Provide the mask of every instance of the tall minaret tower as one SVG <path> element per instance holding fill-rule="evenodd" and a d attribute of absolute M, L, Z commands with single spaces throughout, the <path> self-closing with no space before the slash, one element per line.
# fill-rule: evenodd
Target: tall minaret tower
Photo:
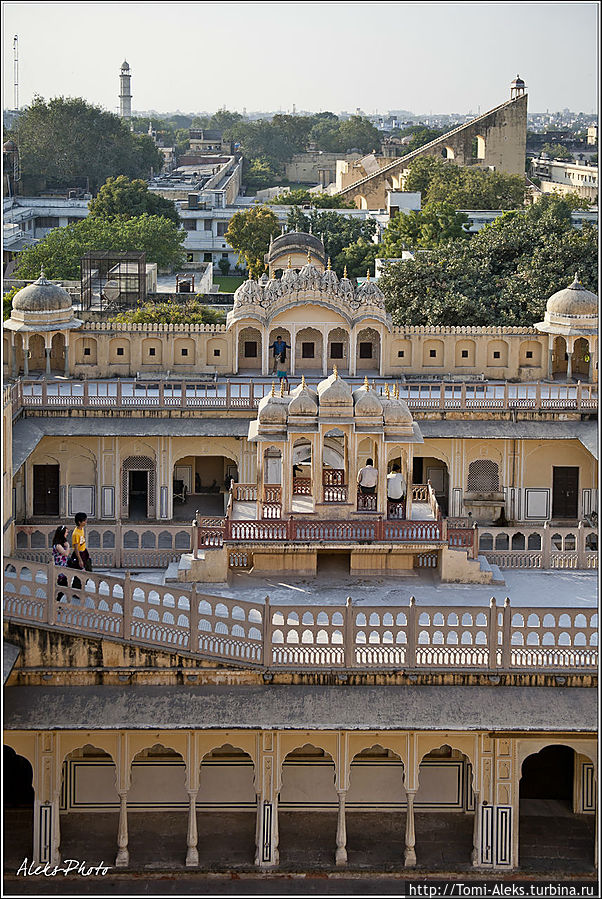
<path fill-rule="evenodd" d="M 126 119 L 130 119 L 132 114 L 131 109 L 131 102 L 132 98 L 131 89 L 131 77 L 129 63 L 125 60 L 122 64 L 120 74 L 120 117 Z"/>

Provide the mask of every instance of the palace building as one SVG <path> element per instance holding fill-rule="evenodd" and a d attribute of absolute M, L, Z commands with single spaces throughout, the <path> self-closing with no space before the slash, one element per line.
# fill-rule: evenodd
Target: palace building
<path fill-rule="evenodd" d="M 5 761 L 11 774 L 5 859 L 55 862 L 61 857 L 101 858 L 121 868 L 314 869 L 538 871 L 594 875 L 597 777 L 596 706 L 597 638 L 597 298 L 570 275 L 548 302 L 544 321 L 514 328 L 394 327 L 378 284 L 368 279 L 361 287 L 333 272 L 319 238 L 292 232 L 274 240 L 266 257 L 266 276 L 242 284 L 224 326 L 130 325 L 76 318 L 68 293 L 43 277 L 17 294 L 4 329 L 4 459 Z M 87 540 L 95 571 L 58 583 L 50 552 L 55 528 L 82 510 L 88 515 Z M 360 484 L 369 458 L 376 470 L 374 490 Z M 403 486 L 393 495 L 389 475 L 397 472 Z"/>

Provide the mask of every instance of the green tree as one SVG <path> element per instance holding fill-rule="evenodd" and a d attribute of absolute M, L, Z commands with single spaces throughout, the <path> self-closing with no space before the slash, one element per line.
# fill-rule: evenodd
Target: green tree
<path fill-rule="evenodd" d="M 311 230 L 313 234 L 320 237 L 324 244 L 327 256 L 331 259 L 332 266 L 338 274 L 342 275 L 344 267 L 348 264 L 348 274 L 354 277 L 364 276 L 367 268 L 373 261 L 367 249 L 354 256 L 353 252 L 347 252 L 353 245 L 362 241 L 364 246 L 372 244 L 377 248 L 373 241 L 377 226 L 375 220 L 369 218 L 364 220 L 348 217 L 334 211 L 324 211 L 312 210 L 307 214 L 297 206 L 288 212 L 287 223 L 290 229 L 307 233 Z"/>
<path fill-rule="evenodd" d="M 281 178 L 279 171 L 270 160 L 264 157 L 256 157 L 250 161 L 245 158 L 244 171 L 244 183 L 248 190 L 259 190 L 275 186 Z"/>
<path fill-rule="evenodd" d="M 113 321 L 123 323 L 158 323 L 181 324 L 224 324 L 226 315 L 202 304 L 203 295 L 198 295 L 183 305 L 171 299 L 161 303 L 147 302 L 136 309 L 123 312 L 116 315 Z"/>
<path fill-rule="evenodd" d="M 145 251 L 148 262 L 156 262 L 160 269 L 179 265 L 185 260 L 182 245 L 186 235 L 185 230 L 179 230 L 173 222 L 163 217 L 145 214 L 128 219 L 118 218 L 110 220 L 92 216 L 68 226 L 53 229 L 37 245 L 22 251 L 15 277 L 26 279 L 38 278 L 42 267 L 48 279 L 78 279 L 80 275 L 80 263 L 82 255 L 92 250 L 131 251 Z"/>
<path fill-rule="evenodd" d="M 424 156 L 414 160 L 408 165 L 409 170 L 404 182 L 404 189 L 408 191 L 421 191 L 423 208 L 433 202 L 448 203 L 458 209 L 509 209 L 521 207 L 524 203 L 525 191 L 525 179 L 521 176 L 488 171 L 475 167 L 462 167 L 434 156 Z"/>
<path fill-rule="evenodd" d="M 18 286 L 12 286 L 3 296 L 3 319 L 4 321 L 10 318 L 11 313 L 12 309 L 12 301 L 15 295 L 21 288 Z"/>
<path fill-rule="evenodd" d="M 577 270 L 585 287 L 595 291 L 597 284 L 597 235 L 593 227 L 573 228 L 571 221 L 571 205 L 558 196 L 549 194 L 527 209 L 506 213 L 481 230 L 468 241 L 452 241 L 408 262 L 386 263 L 379 284 L 384 293 L 395 324 L 432 325 L 530 325 L 543 319 L 546 302 L 550 295 L 568 284 Z"/>
<path fill-rule="evenodd" d="M 278 195 L 269 201 L 270 205 L 298 205 L 329 209 L 338 208 L 356 208 L 355 203 L 337 195 L 331 196 L 324 193 L 312 193 L 308 190 L 302 189 L 296 189 Z"/>
<path fill-rule="evenodd" d="M 451 240 L 468 238 L 468 234 L 464 227 L 469 221 L 466 215 L 459 212 L 449 203 L 429 203 L 423 210 L 397 214 L 391 219 L 384 232 L 382 244 L 383 255 L 394 258 L 401 257 L 403 250 L 421 249 L 431 249 Z"/>
<path fill-rule="evenodd" d="M 402 132 L 401 137 L 410 136 L 410 140 L 403 150 L 404 154 L 412 152 L 443 135 L 445 132 L 438 129 L 432 129 L 425 126 L 412 126 Z"/>
<path fill-rule="evenodd" d="M 545 143 L 541 149 L 541 153 L 546 153 L 551 158 L 563 161 L 571 161 L 573 157 L 570 151 L 563 145 L 559 143 Z"/>
<path fill-rule="evenodd" d="M 108 177 L 123 174 L 133 178 L 149 176 L 151 167 L 159 171 L 163 161 L 161 155 L 149 137 L 130 133 L 126 123 L 117 116 L 78 98 L 57 97 L 46 102 L 42 97 L 36 96 L 30 106 L 16 121 L 14 134 L 20 149 L 24 193 L 36 194 L 50 183 L 60 186 L 79 186 L 88 182 L 93 194 Z"/>
<path fill-rule="evenodd" d="M 342 275 L 346 267 L 348 276 L 354 278 L 363 277 L 368 273 L 373 277 L 375 274 L 375 260 L 380 254 L 378 245 L 365 239 L 361 236 L 357 241 L 342 249 L 336 258 L 336 263 L 337 269 Z"/>
<path fill-rule="evenodd" d="M 132 180 L 122 175 L 115 178 L 110 177 L 100 189 L 96 197 L 91 201 L 89 206 L 90 216 L 108 219 L 119 217 L 129 218 L 145 214 L 163 216 L 178 225 L 180 220 L 175 204 L 170 200 L 150 191 L 146 182 L 140 179 Z"/>
<path fill-rule="evenodd" d="M 248 210 L 239 212 L 233 215 L 225 235 L 225 239 L 238 254 L 239 261 L 246 264 L 251 278 L 259 278 L 265 269 L 264 255 L 268 252 L 271 237 L 276 237 L 280 230 L 278 219 L 272 210 L 265 206 L 256 206 Z"/>

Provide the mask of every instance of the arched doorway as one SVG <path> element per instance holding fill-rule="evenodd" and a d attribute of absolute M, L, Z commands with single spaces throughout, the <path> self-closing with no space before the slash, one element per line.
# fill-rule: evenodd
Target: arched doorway
<path fill-rule="evenodd" d="M 552 365 L 552 377 L 566 377 L 568 362 L 567 344 L 565 338 L 561 336 L 557 336 L 554 340 L 553 346 Z"/>
<path fill-rule="evenodd" d="M 283 464 L 282 451 L 275 447 L 268 447 L 264 450 L 262 464 L 262 477 L 261 492 L 258 497 L 261 511 L 260 518 L 281 518 L 282 510 L 282 483 L 283 475 L 282 468 Z"/>
<path fill-rule="evenodd" d="M 404 765 L 398 753 L 377 744 L 356 753 L 351 762 L 349 788 L 346 798 L 346 826 L 348 863 L 350 867 L 376 867 L 388 871 L 399 870 L 404 861 L 404 837 L 406 825 L 404 777 Z"/>
<path fill-rule="evenodd" d="M 277 326 L 270 330 L 268 341 L 268 374 L 275 374 L 277 370 L 291 372 L 291 355 L 294 351 L 292 344 L 290 331 L 285 327 Z M 273 345 L 279 337 L 286 345 L 286 355 L 284 361 L 277 362 L 274 355 Z"/>
<path fill-rule="evenodd" d="M 586 338 L 578 338 L 574 344 L 572 362 L 572 372 L 575 379 L 582 380 L 589 380 L 590 376 L 591 356 L 589 342 Z"/>
<path fill-rule="evenodd" d="M 238 338 L 238 372 L 261 373 L 262 363 L 262 335 L 259 329 L 251 327 L 245 327 L 240 332 Z"/>
<path fill-rule="evenodd" d="M 316 372 L 322 372 L 322 364 L 323 340 L 321 332 L 314 328 L 302 328 L 297 333 L 295 343 L 295 372 L 299 374 L 303 373 L 316 374 Z"/>
<path fill-rule="evenodd" d="M 426 511 L 420 504 L 423 500 L 419 490 L 420 485 L 426 485 L 430 481 L 443 516 L 450 514 L 461 514 L 450 510 L 449 481 L 449 472 L 446 462 L 439 458 L 431 456 L 414 456 L 412 467 L 412 480 L 414 493 L 416 497 L 413 501 L 413 506 L 417 506 L 414 517 L 421 517 Z"/>
<path fill-rule="evenodd" d="M 65 336 L 61 333 L 55 333 L 52 338 L 51 347 L 50 366 L 52 371 L 60 372 L 64 372 L 65 368 Z M 95 340 L 93 344 L 97 344 Z"/>
<path fill-rule="evenodd" d="M 419 768 L 419 786 L 414 799 L 417 866 L 432 870 L 441 869 L 454 871 L 472 868 L 473 853 L 475 842 L 475 800 L 472 790 L 472 765 L 467 755 L 449 745 L 444 745 L 429 752 L 422 758 Z"/>
<path fill-rule="evenodd" d="M 29 761 L 15 752 L 11 747 L 5 745 L 3 750 L 4 806 L 4 835 L 3 843 L 5 868 L 16 871 L 24 858 L 31 859 L 33 847 L 33 813 L 34 803 L 33 770 Z"/>
<path fill-rule="evenodd" d="M 553 871 L 590 872 L 594 869 L 595 803 L 594 766 L 590 759 L 578 755 L 570 746 L 554 744 L 547 746 L 523 760 L 519 785 L 519 865 L 521 869 L 544 872 Z"/>
<path fill-rule="evenodd" d="M 29 372 L 33 371 L 44 372 L 46 367 L 45 346 L 44 338 L 39 334 L 32 334 L 29 339 Z"/>
<path fill-rule="evenodd" d="M 348 483 L 347 444 L 345 435 L 339 428 L 334 428 L 325 433 L 322 451 L 322 503 L 343 503 L 348 501 Z"/>
<path fill-rule="evenodd" d="M 335 328 L 330 331 L 328 335 L 327 366 L 329 371 L 336 365 L 340 374 L 346 374 L 349 370 L 349 336 L 347 331 L 342 328 Z"/>
<path fill-rule="evenodd" d="M 122 500 L 122 518 L 128 518 L 133 521 L 149 518 L 155 518 L 156 507 L 155 492 L 156 477 L 154 460 L 144 456 L 131 456 L 124 460 L 122 468 L 121 494 Z"/>
<path fill-rule="evenodd" d="M 312 474 L 312 443 L 306 437 L 295 440 L 293 447 L 292 498 L 292 509 L 293 513 L 314 511 L 313 485 Z"/>
<path fill-rule="evenodd" d="M 369 373 L 378 375 L 380 370 L 380 335 L 374 328 L 366 328 L 359 331 L 357 338 L 356 363 L 356 372 Z"/>
<path fill-rule="evenodd" d="M 198 843 L 199 865 L 204 868 L 216 863 L 226 866 L 241 865 L 252 865 L 255 857 L 255 839 L 257 812 L 257 799 L 254 778 L 254 764 L 250 755 L 241 748 L 226 743 L 207 753 L 202 759 L 200 769 L 200 787 L 196 802 L 199 839 Z"/>
<path fill-rule="evenodd" d="M 335 786 L 335 765 L 332 756 L 321 748 L 309 743 L 288 753 L 282 763 L 282 781 L 279 802 L 279 851 L 281 863 L 307 868 L 309 858 L 313 867 L 332 867 L 336 844 L 338 798 Z"/>
<path fill-rule="evenodd" d="M 116 770 L 113 758 L 104 750 L 89 744 L 72 751 L 64 758 L 62 768 L 62 784 L 60 808 L 60 853 L 62 858 L 87 859 L 93 849 L 98 858 L 111 865 L 116 854 L 119 816 L 119 799 L 116 788 Z"/>
<path fill-rule="evenodd" d="M 174 462 L 172 487 L 173 491 L 173 519 L 191 521 L 198 509 L 202 517 L 223 516 L 227 505 L 231 480 L 238 484 L 239 478 L 238 467 L 235 460 L 226 456 L 201 455 L 203 456 L 187 455 L 179 458 Z"/>

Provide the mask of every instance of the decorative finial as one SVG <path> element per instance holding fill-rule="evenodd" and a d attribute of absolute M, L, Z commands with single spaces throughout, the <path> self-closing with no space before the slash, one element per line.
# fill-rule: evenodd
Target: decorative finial
<path fill-rule="evenodd" d="M 41 266 L 40 277 L 40 279 L 44 279 L 45 281 L 45 273 L 43 267 L 44 266 Z"/>
<path fill-rule="evenodd" d="M 272 246 L 274 238 L 273 234 L 273 232 L 270 236 L 270 249 Z"/>
<path fill-rule="evenodd" d="M 301 385 L 302 389 L 305 389 L 306 387 L 306 383 L 305 376 L 303 373 L 302 378 Z"/>
<path fill-rule="evenodd" d="M 275 395 L 275 381 L 272 381 L 271 392 L 271 396 L 274 397 Z"/>
<path fill-rule="evenodd" d="M 312 229 L 312 224 L 310 221 L 309 229 L 309 233 L 311 236 L 313 232 Z"/>
<path fill-rule="evenodd" d="M 333 369 L 333 375 L 336 381 L 338 378 L 338 368 L 336 364 L 334 364 Z"/>
<path fill-rule="evenodd" d="M 367 374 L 364 379 L 364 381 L 363 385 L 366 390 L 369 391 L 370 387 L 367 376 Z"/>
<path fill-rule="evenodd" d="M 385 384 L 384 391 L 386 398 L 389 399 L 390 397 L 390 389 L 388 383 L 386 382 Z"/>
<path fill-rule="evenodd" d="M 370 281 L 370 272 L 371 271 L 367 270 L 366 282 L 369 283 Z"/>
<path fill-rule="evenodd" d="M 399 385 L 396 383 L 394 387 L 394 397 L 397 399 L 399 399 Z"/>
<path fill-rule="evenodd" d="M 310 251 L 308 248 L 307 255 L 307 260 L 308 264 L 311 264 L 311 256 Z"/>
<path fill-rule="evenodd" d="M 332 258 L 328 257 L 327 268 L 328 271 L 332 270 L 331 269 L 331 259 Z"/>
<path fill-rule="evenodd" d="M 280 380 L 280 397 L 284 397 L 284 380 L 282 377 Z"/>
<path fill-rule="evenodd" d="M 292 266 L 291 256 L 289 254 L 287 263 L 287 267 L 289 270 Z"/>
<path fill-rule="evenodd" d="M 346 280 L 347 278 L 347 267 L 345 264 L 343 276 Z"/>
<path fill-rule="evenodd" d="M 574 280 L 573 283 L 580 283 L 579 273 L 577 271 L 574 276 Z"/>

